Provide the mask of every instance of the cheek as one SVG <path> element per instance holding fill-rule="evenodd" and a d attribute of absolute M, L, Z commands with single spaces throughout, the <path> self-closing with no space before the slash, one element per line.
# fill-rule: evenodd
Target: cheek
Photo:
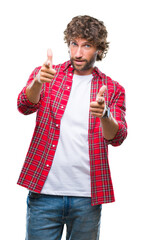
<path fill-rule="evenodd" d="M 76 47 L 70 47 L 69 49 L 69 53 L 71 58 L 75 58 L 78 54 L 79 56 L 78 49 Z M 81 52 L 80 54 L 82 54 Z"/>
<path fill-rule="evenodd" d="M 89 56 L 89 60 L 93 60 L 94 62 L 96 60 L 96 56 L 97 56 L 96 52 L 91 52 Z"/>
<path fill-rule="evenodd" d="M 88 60 L 92 59 L 95 55 L 96 54 L 92 51 L 84 51 L 84 57 Z"/>
<path fill-rule="evenodd" d="M 70 56 L 73 56 L 74 54 L 74 50 L 71 48 L 69 48 L 69 52 Z"/>

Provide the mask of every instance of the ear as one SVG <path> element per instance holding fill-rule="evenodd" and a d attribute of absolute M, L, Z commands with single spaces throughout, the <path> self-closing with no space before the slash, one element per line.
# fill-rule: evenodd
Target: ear
<path fill-rule="evenodd" d="M 97 62 L 97 58 L 99 50 L 96 50 L 95 54 L 95 58 Z"/>
<path fill-rule="evenodd" d="M 102 50 L 97 50 L 97 56 L 96 60 L 101 60 L 102 58 L 102 54 L 103 54 Z"/>
<path fill-rule="evenodd" d="M 97 50 L 98 53 L 101 57 L 102 53 L 102 50 Z"/>

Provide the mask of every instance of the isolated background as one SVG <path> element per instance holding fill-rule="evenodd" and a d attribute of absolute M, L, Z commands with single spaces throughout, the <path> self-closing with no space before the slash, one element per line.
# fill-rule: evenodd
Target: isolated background
<path fill-rule="evenodd" d="M 143 142 L 143 136 L 144 132 L 143 127 L 144 116 L 143 105 L 143 83 L 144 79 L 143 68 L 144 43 L 143 22 L 144 22 L 142 1 L 124 0 L 119 1 L 111 0 L 94 0 L 85 1 L 81 0 L 65 1 L 27 0 L 23 1 L 19 0 L 6 0 L 0 3 L 0 82 L 0 136 L 1 142 L 0 147 L 1 151 L 0 174 L 0 203 L 1 229 L 1 236 L 3 240 L 13 239 L 16 240 L 25 240 L 25 234 L 26 199 L 28 191 L 16 184 L 32 135 L 35 123 L 35 114 L 27 116 L 20 114 L 17 110 L 16 102 L 18 94 L 24 86 L 29 76 L 34 68 L 41 65 L 46 59 L 47 48 L 52 48 L 53 52 L 53 63 L 56 64 L 68 60 L 69 58 L 67 47 L 63 40 L 63 33 L 67 24 L 74 16 L 87 14 L 104 21 L 109 33 L 108 40 L 110 43 L 110 48 L 106 58 L 103 61 L 96 64 L 102 71 L 125 87 L 127 100 L 127 107 L 128 137 L 122 146 L 116 148 L 109 146 L 109 155 L 111 171 L 115 192 L 116 199 L 115 203 L 103 205 L 101 232 L 100 240 L 121 240 L 134 239 L 144 240 L 143 222 L 144 210 L 144 189 L 143 185 L 144 179 L 143 173 L 144 169 Z M 63 240 L 65 235 L 64 231 Z"/>

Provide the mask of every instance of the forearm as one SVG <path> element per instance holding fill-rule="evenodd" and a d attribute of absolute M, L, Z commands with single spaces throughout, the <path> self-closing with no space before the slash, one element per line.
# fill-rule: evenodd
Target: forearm
<path fill-rule="evenodd" d="M 101 124 L 104 138 L 107 140 L 111 140 L 114 139 L 114 138 L 116 135 L 118 131 L 119 127 L 117 122 L 113 117 L 111 113 L 110 114 L 109 118 L 101 118 Z"/>
<path fill-rule="evenodd" d="M 26 93 L 28 100 L 32 103 L 37 104 L 39 102 L 40 98 L 41 91 L 42 87 L 42 83 L 38 82 L 36 78 L 34 78 L 34 80 L 30 83 L 26 89 Z"/>

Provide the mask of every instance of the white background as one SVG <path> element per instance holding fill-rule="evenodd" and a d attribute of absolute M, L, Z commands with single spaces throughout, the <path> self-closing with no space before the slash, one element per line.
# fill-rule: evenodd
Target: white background
<path fill-rule="evenodd" d="M 109 33 L 108 38 L 110 42 L 110 48 L 107 57 L 101 62 L 96 64 L 102 71 L 125 87 L 127 99 L 127 106 L 128 138 L 119 148 L 109 147 L 109 154 L 110 164 L 116 199 L 115 203 L 103 205 L 102 221 L 101 228 L 101 240 L 144 240 L 143 224 L 144 220 L 144 179 L 143 174 L 144 168 L 143 162 L 144 158 L 143 153 L 144 146 L 143 141 L 143 123 L 144 119 L 143 100 L 143 83 L 144 79 L 143 68 L 144 43 L 143 24 L 144 20 L 143 13 L 142 1 L 124 0 L 119 1 L 111 0 L 91 0 L 87 1 L 79 0 L 67 1 L 29 0 L 21 1 L 15 0 L 11 1 L 5 0 L 0 5 L 0 69 L 0 130 L 1 148 L 0 187 L 1 193 L 0 198 L 1 236 L 3 240 L 13 239 L 16 240 L 25 240 L 25 226 L 26 204 L 27 190 L 21 187 L 16 184 L 33 132 L 35 121 L 35 114 L 27 116 L 20 114 L 17 110 L 16 102 L 18 94 L 24 86 L 30 74 L 34 68 L 41 65 L 46 59 L 47 48 L 51 47 L 53 51 L 53 63 L 56 64 L 65 61 L 69 59 L 67 47 L 63 40 L 63 33 L 67 24 L 74 16 L 86 14 L 95 17 L 104 22 Z M 65 231 L 62 239 L 65 239 Z"/>

